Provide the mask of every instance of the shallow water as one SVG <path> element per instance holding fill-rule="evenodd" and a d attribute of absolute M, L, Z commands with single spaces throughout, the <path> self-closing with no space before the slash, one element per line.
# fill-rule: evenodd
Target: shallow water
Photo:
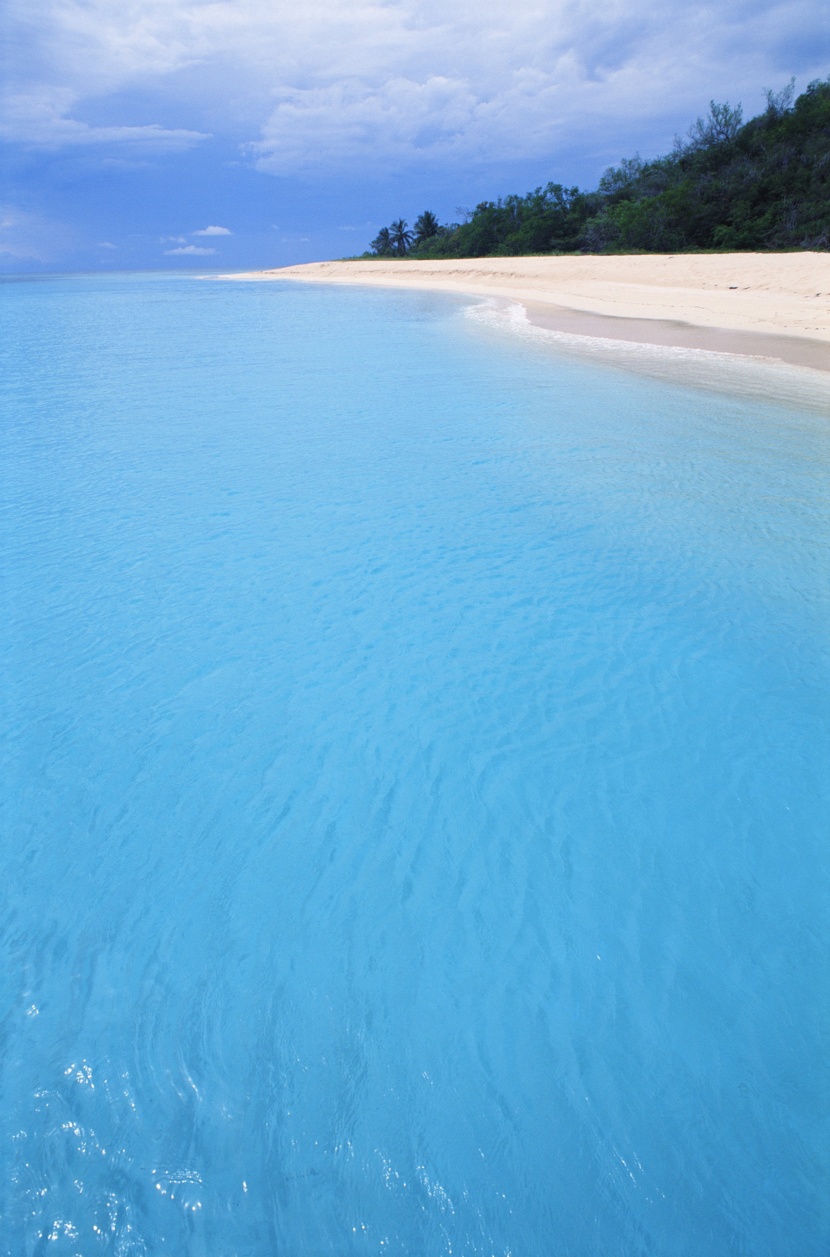
<path fill-rule="evenodd" d="M 127 276 L 2 285 L 3 771 L 0 1250 L 9 1254 L 229 1257 L 401 1254 L 536 1257 L 824 1257 L 830 1247 L 827 1000 L 830 631 L 828 617 L 830 418 L 794 406 L 706 392 L 567 357 L 464 318 L 463 302 L 419 294 Z"/>

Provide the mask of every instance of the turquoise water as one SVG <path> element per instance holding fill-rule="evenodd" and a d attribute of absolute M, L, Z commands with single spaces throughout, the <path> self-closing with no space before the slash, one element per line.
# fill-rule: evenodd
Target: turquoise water
<path fill-rule="evenodd" d="M 426 295 L 153 277 L 66 278 L 1 286 L 3 768 L 0 1251 L 7 1254 L 230 1257 L 396 1254 L 501 1257 L 825 1257 L 830 1248 L 827 798 L 830 794 L 828 416 L 654 380 L 511 338 L 466 317 L 462 301 Z"/>

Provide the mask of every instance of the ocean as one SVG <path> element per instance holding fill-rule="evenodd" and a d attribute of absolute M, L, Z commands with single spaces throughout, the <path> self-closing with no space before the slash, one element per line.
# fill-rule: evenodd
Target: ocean
<path fill-rule="evenodd" d="M 3 850 L 0 856 L 0 1252 L 15 1257 L 346 1257 L 365 1254 L 474 1257 L 825 1257 L 830 1249 L 828 805 L 830 801 L 830 410 L 750 390 L 640 371 L 499 325 L 479 302 L 444 295 L 152 274 L 41 279 L 0 284 Z"/>

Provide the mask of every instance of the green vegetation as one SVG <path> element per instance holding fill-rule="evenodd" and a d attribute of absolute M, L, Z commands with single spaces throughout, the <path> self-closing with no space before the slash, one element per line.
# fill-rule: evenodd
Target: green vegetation
<path fill-rule="evenodd" d="M 709 116 L 696 122 L 670 155 L 645 162 L 637 155 L 606 171 L 596 191 L 586 192 L 552 183 L 528 193 L 480 203 L 463 224 L 441 225 L 429 210 L 420 216 L 412 233 L 403 218 L 380 231 L 366 256 L 432 258 L 511 256 L 531 254 L 830 249 L 830 78 L 810 84 L 796 101 L 793 82 L 780 93 L 768 92 L 765 112 L 744 123 L 741 108 L 711 102 Z"/>

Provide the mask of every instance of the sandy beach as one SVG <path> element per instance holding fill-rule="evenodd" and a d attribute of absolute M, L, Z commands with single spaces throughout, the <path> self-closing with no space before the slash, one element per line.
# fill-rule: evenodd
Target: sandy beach
<path fill-rule="evenodd" d="M 830 372 L 830 253 L 801 252 L 774 254 L 674 255 L 527 257 L 427 261 L 374 259 L 324 262 L 238 274 L 226 278 L 280 280 L 436 290 L 502 298 L 522 303 L 532 324 L 570 334 L 763 357 Z"/>

